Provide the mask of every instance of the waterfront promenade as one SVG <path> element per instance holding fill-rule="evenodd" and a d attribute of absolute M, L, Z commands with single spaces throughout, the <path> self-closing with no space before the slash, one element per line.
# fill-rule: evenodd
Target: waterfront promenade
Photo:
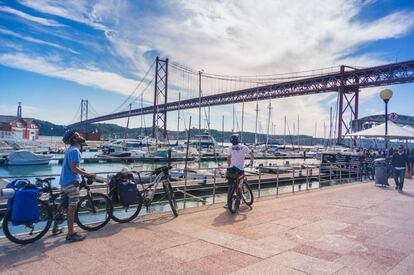
<path fill-rule="evenodd" d="M 241 213 L 234 215 L 228 214 L 221 204 L 182 211 L 180 217 L 173 219 L 171 213 L 153 214 L 140 218 L 129 224 L 111 224 L 100 231 L 88 233 L 88 239 L 80 243 L 66 244 L 62 237 L 49 236 L 32 245 L 20 246 L 11 243 L 4 239 L 0 239 L 0 274 L 229 274 L 414 274 L 414 180 L 407 180 L 404 193 L 399 193 L 392 188 L 387 189 L 376 187 L 371 183 L 361 183 L 342 185 L 319 190 L 265 198 L 256 201 L 251 209 L 243 207 Z"/>

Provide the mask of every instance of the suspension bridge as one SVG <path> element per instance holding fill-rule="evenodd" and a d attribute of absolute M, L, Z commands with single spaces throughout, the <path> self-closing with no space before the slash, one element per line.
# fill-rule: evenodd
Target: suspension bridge
<path fill-rule="evenodd" d="M 351 130 L 350 121 L 358 119 L 359 107 L 359 92 L 365 88 L 414 82 L 414 60 L 365 68 L 352 67 L 344 65 L 309 71 L 281 74 L 254 76 L 230 76 L 214 74 L 195 70 L 181 64 L 157 57 L 146 72 L 140 82 L 122 104 L 109 114 L 101 115 L 96 112 L 87 101 L 82 100 L 80 108 L 80 121 L 69 125 L 69 127 L 77 127 L 88 124 L 116 119 L 153 114 L 153 136 L 156 136 L 158 129 L 165 137 L 167 130 L 167 113 L 172 111 L 199 108 L 199 124 L 201 124 L 201 108 L 205 107 L 248 102 L 334 92 L 338 94 L 337 107 L 337 138 L 339 143 Z M 149 102 L 148 92 L 149 88 L 154 91 L 151 97 L 153 104 L 143 107 L 143 101 L 144 95 Z M 93 118 L 88 118 L 88 112 L 95 114 Z M 155 67 L 155 73 L 152 78 L 150 73 Z M 141 105 L 134 107 L 140 99 Z M 349 114 L 350 120 L 347 120 L 345 114 Z"/>

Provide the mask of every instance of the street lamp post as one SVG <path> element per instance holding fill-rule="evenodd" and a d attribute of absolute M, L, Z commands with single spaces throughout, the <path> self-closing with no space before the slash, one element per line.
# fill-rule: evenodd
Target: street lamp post
<path fill-rule="evenodd" d="M 380 98 L 384 101 L 385 105 L 385 155 L 387 166 L 386 172 L 387 178 L 387 182 L 388 180 L 388 162 L 389 156 L 388 143 L 388 103 L 391 98 L 392 98 L 393 94 L 392 90 L 388 89 L 385 89 L 380 92 Z"/>

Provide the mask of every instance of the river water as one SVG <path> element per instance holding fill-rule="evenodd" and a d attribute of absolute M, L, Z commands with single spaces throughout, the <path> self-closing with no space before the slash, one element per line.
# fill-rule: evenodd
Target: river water
<path fill-rule="evenodd" d="M 49 165 L 19 166 L 0 166 L 0 177 L 19 177 L 36 176 L 59 175 L 61 171 L 61 165 L 59 165 L 57 161 L 52 161 Z M 104 173 L 102 172 L 114 173 L 118 172 L 124 167 L 131 168 L 135 166 L 141 167 L 139 169 L 143 171 L 151 171 L 158 167 L 165 165 L 167 164 L 164 162 L 136 162 L 134 163 L 88 163 L 80 165 L 90 172 Z M 271 160 L 255 160 L 254 165 L 257 166 L 260 164 L 266 165 L 282 165 L 288 161 L 291 164 L 315 164 L 319 162 L 314 159 L 308 159 L 304 161 L 303 159 L 281 159 L 279 160 L 273 159 Z M 214 161 L 203 161 L 201 162 L 193 161 L 188 162 L 188 167 L 193 168 L 213 168 L 221 165 L 226 166 L 225 161 L 220 161 L 217 163 Z M 184 162 L 173 162 L 172 167 L 183 168 L 185 164 Z M 81 154 L 84 157 L 92 157 L 98 153 L 85 152 Z M 55 155 L 55 158 L 64 157 L 61 155 Z M 56 176 L 58 181 L 59 176 Z M 248 163 L 247 159 L 246 163 Z"/>

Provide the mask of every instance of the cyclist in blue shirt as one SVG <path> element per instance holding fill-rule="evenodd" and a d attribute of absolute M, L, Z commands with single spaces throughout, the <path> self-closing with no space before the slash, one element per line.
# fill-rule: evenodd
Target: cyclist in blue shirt
<path fill-rule="evenodd" d="M 81 175 L 89 177 L 96 177 L 96 173 L 89 173 L 85 171 L 85 169 L 80 167 L 81 157 L 80 150 L 81 146 L 85 144 L 85 140 L 76 130 L 69 130 L 63 136 L 62 140 L 65 144 L 69 144 L 70 146 L 66 151 L 64 157 L 60 179 L 60 183 L 63 194 L 63 200 L 68 202 L 67 216 L 68 232 L 66 239 L 68 241 L 81 241 L 85 239 L 86 235 L 74 231 L 74 217 L 78 201 L 79 201 L 79 187 L 81 180 Z"/>

